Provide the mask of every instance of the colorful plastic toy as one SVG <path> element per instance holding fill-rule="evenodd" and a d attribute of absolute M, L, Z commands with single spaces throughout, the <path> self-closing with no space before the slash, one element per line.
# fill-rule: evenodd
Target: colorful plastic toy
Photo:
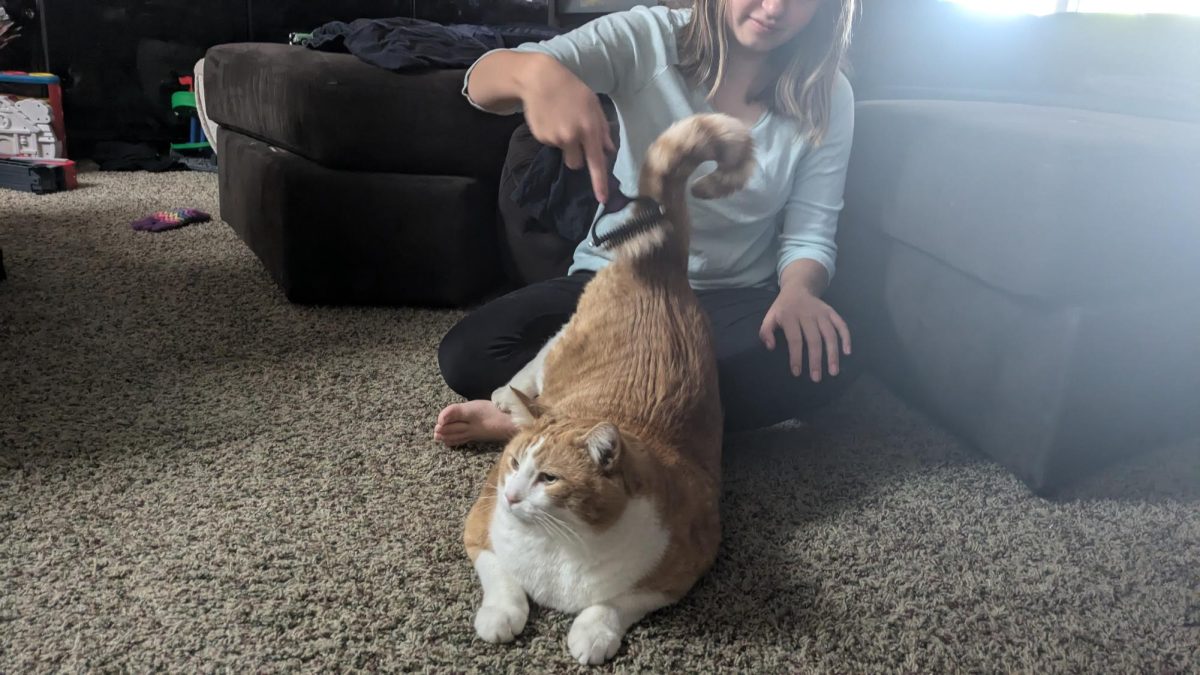
<path fill-rule="evenodd" d="M 178 228 L 193 223 L 201 223 L 211 221 L 211 216 L 207 213 L 193 208 L 180 208 L 168 210 L 159 211 L 131 223 L 132 229 L 142 231 L 152 231 L 156 232 Z"/>
<path fill-rule="evenodd" d="M 59 77 L 48 73 L 28 73 L 17 71 L 1 71 L 0 76 L 0 156 L 55 158 L 66 158 L 65 128 L 63 122 L 62 95 Z"/>
<path fill-rule="evenodd" d="M 179 83 L 187 88 L 185 91 L 177 91 L 172 93 L 171 106 L 174 113 L 182 119 L 186 119 L 188 124 L 188 140 L 185 142 L 171 143 L 171 149 L 180 152 L 206 150 L 211 148 L 210 144 L 204 133 L 198 117 L 195 95 L 193 88 L 194 82 L 192 76 L 184 76 L 179 78 Z"/>

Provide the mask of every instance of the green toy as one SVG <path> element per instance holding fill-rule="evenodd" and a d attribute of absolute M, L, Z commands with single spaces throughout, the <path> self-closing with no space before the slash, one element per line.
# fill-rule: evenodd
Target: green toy
<path fill-rule="evenodd" d="M 211 149 L 211 145 L 205 135 L 198 117 L 195 95 L 193 88 L 193 77 L 189 76 L 179 77 L 180 84 L 186 86 L 187 90 L 173 92 L 171 98 L 171 108 L 178 117 L 188 119 L 189 129 L 189 135 L 187 142 L 171 143 L 171 149 L 178 152 L 192 152 Z"/>

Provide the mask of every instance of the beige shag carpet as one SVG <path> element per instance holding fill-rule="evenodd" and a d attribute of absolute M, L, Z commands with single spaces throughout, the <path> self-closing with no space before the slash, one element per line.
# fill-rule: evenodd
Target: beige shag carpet
<path fill-rule="evenodd" d="M 218 213 L 214 175 L 88 173 L 77 191 L 41 197 L 0 189 L 0 243 L 10 278 L 0 283 L 0 672 L 394 670 L 545 672 L 574 670 L 565 645 L 568 617 L 536 610 L 525 634 L 509 647 L 483 644 L 470 626 L 479 591 L 460 545 L 461 522 L 494 455 L 485 448 L 449 451 L 432 443 L 430 426 L 439 408 L 457 399 L 439 379 L 434 348 L 460 313 L 399 308 L 316 308 L 290 305 L 229 227 L 219 221 L 156 234 L 131 231 L 129 221 L 157 209 L 188 205 Z M 977 457 L 867 377 L 840 401 L 807 421 L 729 439 L 724 510 L 726 537 L 719 562 L 686 601 L 635 626 L 611 669 L 644 672 L 1200 672 L 1200 449 L 1195 443 L 1162 450 L 1112 468 L 1057 504 L 1038 499 L 997 465 Z"/>

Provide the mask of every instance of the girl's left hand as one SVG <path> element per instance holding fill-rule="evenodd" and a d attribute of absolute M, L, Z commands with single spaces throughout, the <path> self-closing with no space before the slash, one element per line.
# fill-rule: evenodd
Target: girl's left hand
<path fill-rule="evenodd" d="M 809 290 L 799 285 L 789 287 L 785 285 L 768 311 L 759 330 L 759 336 L 768 350 L 775 350 L 775 329 L 782 329 L 787 340 L 791 371 L 794 376 L 799 376 L 803 369 L 803 356 L 806 347 L 808 354 L 808 371 L 813 382 L 821 382 L 824 362 L 827 356 L 829 375 L 836 376 L 839 372 L 839 356 L 851 354 L 850 332 L 846 323 L 834 309 Z"/>

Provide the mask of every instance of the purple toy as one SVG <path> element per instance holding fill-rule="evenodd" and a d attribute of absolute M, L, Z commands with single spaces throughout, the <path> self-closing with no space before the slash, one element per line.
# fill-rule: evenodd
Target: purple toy
<path fill-rule="evenodd" d="M 144 218 L 132 222 L 131 225 L 134 230 L 156 232 L 178 228 L 189 224 L 207 222 L 211 220 L 211 215 L 199 210 L 188 208 L 181 208 L 156 212 Z"/>

